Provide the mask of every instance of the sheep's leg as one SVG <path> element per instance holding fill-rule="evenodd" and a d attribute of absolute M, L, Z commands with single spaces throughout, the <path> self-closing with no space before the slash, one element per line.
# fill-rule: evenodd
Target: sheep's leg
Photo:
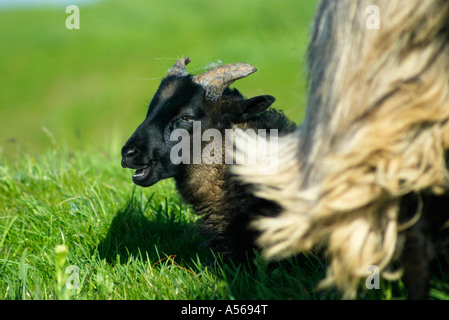
<path fill-rule="evenodd" d="M 254 213 L 258 216 L 275 216 L 279 213 L 281 209 L 276 203 L 262 199 L 253 199 L 247 203 L 246 210 L 241 209 L 238 213 L 233 216 L 227 228 L 225 237 L 228 241 L 228 246 L 230 250 L 232 257 L 238 261 L 245 262 L 251 261 L 254 257 L 254 249 L 259 250 L 260 248 L 255 244 L 256 240 L 260 235 L 260 231 L 251 228 L 251 223 L 255 218 Z"/>
<path fill-rule="evenodd" d="M 408 293 L 408 299 L 412 300 L 427 299 L 429 291 L 430 269 L 430 264 L 433 259 L 433 245 L 428 232 L 427 232 L 425 216 L 420 218 L 418 222 L 408 230 L 405 232 L 406 239 L 401 260 L 404 269 L 404 273 L 402 279 Z"/>

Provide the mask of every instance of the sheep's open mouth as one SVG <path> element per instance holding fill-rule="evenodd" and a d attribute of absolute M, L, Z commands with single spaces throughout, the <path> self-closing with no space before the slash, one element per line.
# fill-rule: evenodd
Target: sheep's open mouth
<path fill-rule="evenodd" d="M 153 165 L 154 164 L 150 164 L 149 166 L 142 168 L 136 170 L 132 177 L 133 182 L 139 184 L 139 182 L 142 182 L 146 180 L 152 169 Z"/>
<path fill-rule="evenodd" d="M 144 176 L 149 172 L 150 168 L 151 167 L 147 167 L 145 168 L 139 169 L 134 173 L 133 177 L 142 177 Z"/>

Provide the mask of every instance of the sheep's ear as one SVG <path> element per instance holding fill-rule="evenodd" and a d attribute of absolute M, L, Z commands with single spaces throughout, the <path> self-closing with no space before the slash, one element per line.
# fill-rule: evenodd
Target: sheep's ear
<path fill-rule="evenodd" d="M 263 95 L 262 96 L 258 96 L 248 99 L 242 101 L 239 106 L 240 115 L 243 119 L 247 119 L 252 117 L 259 113 L 264 111 L 274 103 L 275 99 L 272 95 Z"/>

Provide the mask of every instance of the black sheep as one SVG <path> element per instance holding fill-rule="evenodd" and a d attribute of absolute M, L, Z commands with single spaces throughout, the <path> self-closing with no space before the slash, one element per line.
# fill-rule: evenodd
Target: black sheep
<path fill-rule="evenodd" d="M 294 131 L 295 125 L 281 112 L 269 107 L 276 100 L 271 96 L 265 95 L 247 99 L 242 96 L 239 91 L 228 87 L 232 82 L 256 71 L 254 67 L 244 63 L 220 66 L 196 76 L 187 74 L 185 66 L 191 61 L 188 57 L 177 61 L 167 77 L 163 80 L 150 104 L 146 118 L 129 139 L 122 149 L 122 167 L 137 170 L 132 179 L 134 183 L 144 187 L 150 186 L 163 179 L 174 177 L 178 190 L 186 202 L 192 205 L 195 213 L 202 216 L 200 229 L 208 235 L 208 244 L 217 251 L 235 259 L 244 260 L 247 253 L 251 253 L 254 246 L 255 232 L 248 229 L 251 214 L 255 212 L 273 216 L 280 208 L 272 202 L 256 198 L 250 191 L 250 185 L 235 181 L 229 170 L 230 165 L 225 163 L 225 152 L 210 155 L 217 161 L 213 163 L 198 160 L 198 154 L 189 155 L 182 164 L 173 160 L 173 151 L 179 141 L 170 137 L 174 130 L 180 129 L 189 134 L 189 142 L 194 145 L 195 125 L 200 127 L 201 136 L 211 127 L 221 134 L 220 146 L 226 145 L 225 129 L 276 129 L 280 135 Z M 200 152 L 204 151 L 213 142 L 201 141 Z"/>

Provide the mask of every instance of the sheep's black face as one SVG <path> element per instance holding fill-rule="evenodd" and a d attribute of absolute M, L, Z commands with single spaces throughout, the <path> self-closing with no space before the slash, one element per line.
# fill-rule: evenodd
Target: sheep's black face
<path fill-rule="evenodd" d="M 193 121 L 207 122 L 203 109 L 204 89 L 192 81 L 190 76 L 184 77 L 168 77 L 163 80 L 156 94 L 150 104 L 146 118 L 139 126 L 122 149 L 122 166 L 126 168 L 137 169 L 131 180 L 138 185 L 148 187 L 163 179 L 174 177 L 182 172 L 183 165 L 173 163 L 170 158 L 171 148 L 179 142 L 170 140 L 171 131 L 180 128 L 192 132 Z"/>
<path fill-rule="evenodd" d="M 191 76 L 170 76 L 163 80 L 156 94 L 150 104 L 146 118 L 139 126 L 122 149 L 122 167 L 137 170 L 132 178 L 133 182 L 141 186 L 148 187 L 163 179 L 175 177 L 183 172 L 185 165 L 181 164 L 175 164 L 171 157 L 172 148 L 180 142 L 170 138 L 172 133 L 175 129 L 182 129 L 189 134 L 190 145 L 193 146 L 194 131 L 195 123 L 201 122 L 201 131 L 211 128 L 222 130 L 226 128 L 231 128 L 232 124 L 246 121 L 252 117 L 268 108 L 276 100 L 271 96 L 262 96 L 246 99 L 235 89 L 226 88 L 219 102 L 212 102 L 205 99 L 205 89 L 193 81 Z M 190 163 L 193 163 L 193 152 L 190 156 Z"/>

